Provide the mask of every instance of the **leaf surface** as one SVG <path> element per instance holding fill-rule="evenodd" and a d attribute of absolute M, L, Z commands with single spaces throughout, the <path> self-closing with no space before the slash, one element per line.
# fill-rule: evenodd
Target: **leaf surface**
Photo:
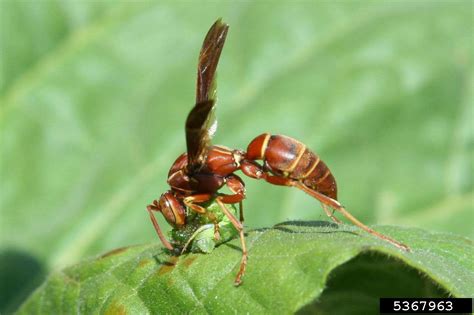
<path fill-rule="evenodd" d="M 422 297 L 446 296 L 469 297 L 474 293 L 473 242 L 465 238 L 449 234 L 433 233 L 418 229 L 387 227 L 378 227 L 381 231 L 410 245 L 413 251 L 405 252 L 349 226 L 338 226 L 321 221 L 292 221 L 279 224 L 272 228 L 248 232 L 249 262 L 243 285 L 237 288 L 233 286 L 233 280 L 238 269 L 241 254 L 238 239 L 217 247 L 211 254 L 188 254 L 178 257 L 166 255 L 161 247 L 154 244 L 122 248 L 65 269 L 50 276 L 47 282 L 39 288 L 20 310 L 20 314 L 37 313 L 66 313 L 72 309 L 82 313 L 112 312 L 133 313 L 246 313 L 292 313 L 299 310 L 303 312 L 313 309 L 323 311 L 336 310 L 342 314 L 343 307 L 334 300 L 348 301 L 349 294 L 354 294 L 353 299 L 359 299 L 352 307 L 364 309 L 369 313 L 377 313 L 379 296 L 405 296 Z"/>

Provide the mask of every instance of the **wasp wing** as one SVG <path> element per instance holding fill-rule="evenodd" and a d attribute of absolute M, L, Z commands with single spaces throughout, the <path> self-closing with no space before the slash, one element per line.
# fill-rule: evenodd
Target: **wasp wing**
<path fill-rule="evenodd" d="M 216 95 L 216 88 L 215 77 L 217 65 L 224 45 L 228 30 L 228 25 L 224 23 L 219 19 L 212 25 L 205 38 L 200 52 L 198 66 L 197 80 L 196 103 L 198 104 L 208 100 L 215 99 Z"/>
<path fill-rule="evenodd" d="M 202 168 L 206 159 L 208 150 L 212 136 L 217 128 L 217 122 L 214 114 L 216 102 L 216 70 L 226 37 L 228 29 L 228 25 L 224 23 L 219 19 L 212 25 L 205 38 L 199 56 L 197 78 L 196 103 L 188 115 L 186 122 L 186 137 L 188 160 L 188 172 L 192 173 Z"/>

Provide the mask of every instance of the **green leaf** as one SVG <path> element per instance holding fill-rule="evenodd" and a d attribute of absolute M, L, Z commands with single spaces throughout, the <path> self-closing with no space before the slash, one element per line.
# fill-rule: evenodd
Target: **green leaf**
<path fill-rule="evenodd" d="M 295 137 L 321 156 L 338 180 L 340 202 L 364 223 L 404 225 L 460 234 L 472 238 L 474 215 L 472 123 L 473 86 L 472 3 L 468 1 L 395 1 L 319 2 L 203 2 L 197 3 L 169 1 L 44 1 L 34 2 L 0 1 L 0 258 L 0 283 L 9 283 L 0 290 L 0 313 L 13 308 L 49 272 L 113 248 L 154 241 L 156 237 L 144 207 L 168 188 L 165 177 L 174 159 L 185 150 L 184 121 L 194 102 L 197 57 L 205 33 L 218 16 L 231 25 L 219 66 L 217 116 L 219 124 L 214 143 L 244 150 L 250 141 L 263 131 Z M 269 226 L 286 219 L 316 220 L 325 217 L 318 204 L 302 192 L 246 179 L 247 199 L 244 205 L 246 223 L 251 227 Z"/>
<path fill-rule="evenodd" d="M 20 309 L 19 314 L 40 313 L 67 313 L 74 309 L 79 313 L 232 313 L 291 313 L 298 311 L 318 310 L 318 314 L 344 314 L 344 302 L 351 302 L 350 307 L 365 314 L 377 313 L 379 296 L 427 297 L 442 296 L 468 297 L 474 295 L 473 241 L 449 234 L 431 233 L 423 230 L 378 226 L 379 230 L 410 245 L 412 252 L 401 251 L 387 243 L 363 233 L 351 226 L 339 226 L 320 221 L 293 221 L 279 224 L 270 229 L 255 230 L 248 233 L 249 261 L 243 285 L 234 288 L 233 281 L 239 266 L 241 253 L 238 239 L 218 247 L 210 254 L 189 254 L 178 257 L 170 257 L 156 244 L 121 248 L 53 274 L 49 278 Z"/>

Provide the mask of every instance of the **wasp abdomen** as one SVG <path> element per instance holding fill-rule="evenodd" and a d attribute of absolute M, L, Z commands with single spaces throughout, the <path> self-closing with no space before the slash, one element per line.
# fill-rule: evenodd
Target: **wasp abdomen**
<path fill-rule="evenodd" d="M 254 139 L 248 146 L 247 154 L 247 158 L 253 160 L 263 160 L 267 168 L 276 175 L 298 180 L 308 187 L 321 193 L 333 199 L 337 199 L 337 189 L 335 179 L 326 165 L 317 155 L 310 150 L 302 143 L 290 137 L 279 135 L 262 134 Z"/>
<path fill-rule="evenodd" d="M 335 179 L 329 169 L 323 161 L 319 160 L 319 156 L 317 159 L 318 161 L 313 171 L 306 176 L 302 181 L 306 186 L 311 188 L 333 199 L 337 200 L 337 187 Z"/>

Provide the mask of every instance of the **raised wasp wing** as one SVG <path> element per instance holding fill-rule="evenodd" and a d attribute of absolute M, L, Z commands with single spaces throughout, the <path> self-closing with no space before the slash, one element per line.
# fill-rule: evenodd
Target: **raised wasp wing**
<path fill-rule="evenodd" d="M 195 172 L 202 168 L 206 159 L 208 150 L 212 136 L 217 128 L 217 122 L 214 115 L 216 100 L 216 70 L 218 63 L 224 44 L 228 30 L 228 25 L 224 23 L 219 19 L 212 25 L 205 38 L 199 56 L 197 76 L 196 104 L 188 115 L 185 126 L 188 161 L 188 165 L 187 169 L 189 173 Z"/>

